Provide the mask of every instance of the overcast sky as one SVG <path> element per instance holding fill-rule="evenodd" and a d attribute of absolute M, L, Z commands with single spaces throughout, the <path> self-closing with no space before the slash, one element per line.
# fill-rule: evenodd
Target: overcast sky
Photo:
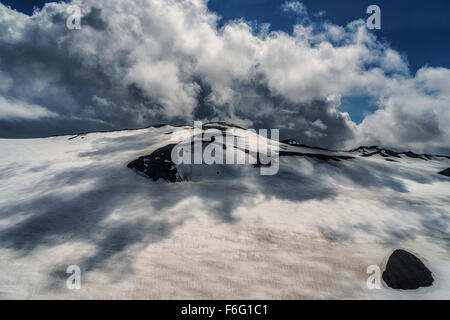
<path fill-rule="evenodd" d="M 366 28 L 366 1 L 285 1 L 263 0 L 244 1 L 164 0 L 75 0 L 70 3 L 51 3 L 44 6 L 38 1 L 1 1 L 0 11 L 0 137 L 35 137 L 84 131 L 140 127 L 158 123 L 191 124 L 193 120 L 225 120 L 253 128 L 280 128 L 283 137 L 293 137 L 301 142 L 335 148 L 346 148 L 364 144 L 373 144 L 432 153 L 450 153 L 450 114 L 449 25 L 446 13 L 450 6 L 444 1 L 430 0 L 419 5 L 410 1 L 378 1 L 382 11 L 382 29 L 374 32 Z M 78 4 L 82 12 L 81 30 L 69 30 L 66 25 L 69 4 Z M 34 4 L 43 9 L 32 12 Z"/>

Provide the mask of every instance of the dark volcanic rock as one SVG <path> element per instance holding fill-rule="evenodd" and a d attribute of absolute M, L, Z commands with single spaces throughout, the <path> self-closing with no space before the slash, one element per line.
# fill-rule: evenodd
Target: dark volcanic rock
<path fill-rule="evenodd" d="M 370 157 L 374 155 L 380 154 L 382 152 L 380 151 L 374 151 L 376 152 L 365 153 L 360 156 L 365 157 Z"/>
<path fill-rule="evenodd" d="M 407 152 L 401 153 L 408 157 L 413 158 L 425 160 L 427 159 L 425 159 L 420 155 L 410 151 Z"/>
<path fill-rule="evenodd" d="M 450 177 L 450 168 L 448 168 L 444 170 L 438 173 L 441 175 L 444 175 Z"/>
<path fill-rule="evenodd" d="M 290 139 L 286 139 L 280 142 L 283 144 L 287 144 L 293 146 L 301 147 L 311 149 L 315 149 L 324 151 L 328 151 L 332 152 L 334 151 L 326 148 L 314 146 L 310 146 L 303 144 L 298 143 L 296 140 L 289 138 Z"/>
<path fill-rule="evenodd" d="M 427 287 L 432 285 L 434 280 L 429 269 L 416 257 L 410 253 L 404 250 L 396 250 L 391 255 L 387 263 L 386 269 L 383 273 L 383 279 L 388 286 L 394 289 L 417 289 L 420 287 Z"/>
<path fill-rule="evenodd" d="M 300 144 L 295 140 L 290 138 L 288 139 L 286 139 L 282 141 L 281 142 L 285 144 L 292 145 L 296 146 Z"/>
<path fill-rule="evenodd" d="M 398 158 L 401 158 L 398 153 L 391 150 L 385 149 L 387 150 L 384 150 L 387 155 Z"/>
<path fill-rule="evenodd" d="M 155 151 L 150 155 L 141 157 L 138 159 L 133 161 L 128 164 L 128 168 L 134 169 L 142 173 L 157 182 L 159 179 L 163 179 L 169 182 L 175 182 L 177 181 L 176 177 L 177 169 L 171 159 L 171 153 L 173 148 L 176 144 L 170 144 Z"/>
<path fill-rule="evenodd" d="M 350 160 L 355 158 L 351 156 L 333 155 L 335 156 L 325 154 L 309 153 L 294 152 L 288 151 L 280 151 L 279 154 L 280 157 L 291 156 L 301 156 L 311 158 L 315 158 L 324 161 L 335 160 L 333 161 Z"/>
<path fill-rule="evenodd" d="M 405 156 L 411 158 L 425 160 L 433 160 L 434 157 L 448 157 L 446 156 L 435 156 L 427 154 L 418 154 L 411 151 L 405 152 L 396 152 L 392 150 L 386 149 L 381 148 L 377 146 L 373 146 L 369 147 L 365 146 L 360 147 L 349 151 L 352 152 L 360 152 L 362 157 L 370 157 L 376 155 L 380 155 L 386 158 L 392 157 L 399 158 L 403 158 L 400 156 Z"/>

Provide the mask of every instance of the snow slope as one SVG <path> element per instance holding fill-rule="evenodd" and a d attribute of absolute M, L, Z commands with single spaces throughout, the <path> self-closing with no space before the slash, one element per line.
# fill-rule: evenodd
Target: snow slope
<path fill-rule="evenodd" d="M 177 183 L 156 182 L 127 167 L 130 162 L 168 145 L 172 132 L 190 128 L 165 126 L 144 129 L 24 140 L 0 140 L 0 299 L 123 299 L 130 298 L 153 299 L 286 299 L 315 298 L 404 299 L 450 298 L 450 200 L 449 196 L 450 178 L 437 173 L 450 166 L 449 158 L 431 156 L 425 159 L 399 154 L 395 156 L 380 150 L 366 147 L 347 152 L 336 152 L 293 145 L 281 144 L 280 172 L 274 176 L 261 176 L 259 168 L 248 165 L 178 166 L 183 175 Z M 369 290 L 366 285 L 367 267 L 374 264 L 383 268 L 388 256 L 395 248 L 403 248 L 420 257 L 433 273 L 435 283 L 432 287 L 411 291 L 397 291 L 384 286 L 379 290 Z M 81 290 L 66 289 L 66 267 L 78 264 L 83 272 Z M 330 157 L 341 156 L 349 160 L 321 160 L 318 154 Z M 244 130 L 235 128 L 237 136 Z"/>

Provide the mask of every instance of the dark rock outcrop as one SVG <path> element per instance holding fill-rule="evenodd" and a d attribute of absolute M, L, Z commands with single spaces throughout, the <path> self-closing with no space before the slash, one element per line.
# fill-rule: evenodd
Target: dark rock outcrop
<path fill-rule="evenodd" d="M 438 174 L 450 177 L 450 168 L 448 168 L 444 170 L 438 173 Z"/>
<path fill-rule="evenodd" d="M 129 163 L 127 167 L 137 171 L 156 181 L 163 179 L 169 182 L 176 182 L 177 169 L 175 165 L 171 159 L 171 154 L 173 147 L 174 149 L 175 144 L 171 144 L 154 151 L 151 155 L 140 157 L 140 158 Z"/>
<path fill-rule="evenodd" d="M 420 287 L 427 287 L 432 285 L 434 280 L 431 271 L 424 265 L 422 261 L 412 254 L 404 250 L 394 250 L 387 263 L 386 269 L 383 273 L 383 279 L 388 286 L 394 289 L 417 289 Z"/>
<path fill-rule="evenodd" d="M 369 147 L 365 146 L 360 147 L 349 151 L 352 152 L 360 152 L 362 157 L 370 157 L 376 155 L 380 155 L 385 158 L 393 157 L 398 158 L 403 158 L 400 156 L 405 156 L 411 158 L 425 160 L 433 160 L 433 157 L 447 157 L 445 156 L 434 156 L 427 154 L 418 154 L 411 151 L 403 152 L 396 152 L 388 149 L 384 149 L 377 146 L 373 146 Z"/>
<path fill-rule="evenodd" d="M 335 151 L 326 148 L 314 146 L 310 146 L 303 144 L 298 143 L 296 140 L 290 138 L 282 141 L 281 140 L 281 144 L 285 144 L 298 147 L 306 148 L 311 149 L 315 149 L 323 151 L 328 151 L 333 152 Z"/>
<path fill-rule="evenodd" d="M 290 145 L 298 146 L 299 144 L 296 140 L 289 138 L 290 139 L 286 139 L 280 142 L 282 143 Z"/>
<path fill-rule="evenodd" d="M 350 156 L 337 155 L 333 155 L 314 153 L 306 153 L 298 152 L 284 151 L 280 151 L 279 154 L 280 157 L 293 156 L 299 156 L 311 158 L 315 158 L 319 160 L 325 161 L 334 160 L 334 161 L 349 160 L 354 159 L 354 157 Z"/>
<path fill-rule="evenodd" d="M 425 158 L 421 155 L 415 153 L 411 151 L 407 151 L 409 152 L 400 153 L 403 154 L 408 157 L 418 159 L 426 160 L 428 159 L 423 159 Z"/>

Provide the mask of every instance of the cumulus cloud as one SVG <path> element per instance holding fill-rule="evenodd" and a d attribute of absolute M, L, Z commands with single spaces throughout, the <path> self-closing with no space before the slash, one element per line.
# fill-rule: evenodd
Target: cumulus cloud
<path fill-rule="evenodd" d="M 449 141 L 448 108 L 448 70 L 423 67 L 416 75 L 410 75 L 406 59 L 370 34 L 362 20 L 339 26 L 329 23 L 313 24 L 305 20 L 294 26 L 291 33 L 255 29 L 243 20 L 227 22 L 222 28 L 217 27 L 218 16 L 208 11 L 206 0 L 129 0 L 125 1 L 89 0 L 74 0 L 70 3 L 50 3 L 30 17 L 0 5 L 0 91 L 0 95 L 39 106 L 59 116 L 53 119 L 52 128 L 59 133 L 69 129 L 135 127 L 156 123 L 189 123 L 195 119 L 208 120 L 226 120 L 254 128 L 280 128 L 283 137 L 291 136 L 308 143 L 337 148 L 372 142 L 391 145 L 416 147 L 430 152 L 444 150 Z M 358 125 L 352 122 L 349 115 L 339 110 L 341 97 L 367 95 L 378 101 L 379 110 Z M 82 11 L 81 30 L 67 30 L 67 7 L 71 4 L 79 5 Z M 306 7 L 299 1 L 287 1 L 282 8 L 307 16 Z M 41 122 L 35 121 L 36 135 L 42 128 Z M 380 134 L 381 125 L 386 129 Z"/>
<path fill-rule="evenodd" d="M 443 68 L 421 68 L 414 77 L 406 79 L 390 79 L 388 88 L 380 98 L 380 108 L 374 114 L 367 116 L 358 128 L 358 138 L 362 142 L 396 147 L 400 146 L 425 152 L 429 151 L 449 153 L 450 130 L 450 89 L 448 85 L 450 81 L 450 70 Z"/>

